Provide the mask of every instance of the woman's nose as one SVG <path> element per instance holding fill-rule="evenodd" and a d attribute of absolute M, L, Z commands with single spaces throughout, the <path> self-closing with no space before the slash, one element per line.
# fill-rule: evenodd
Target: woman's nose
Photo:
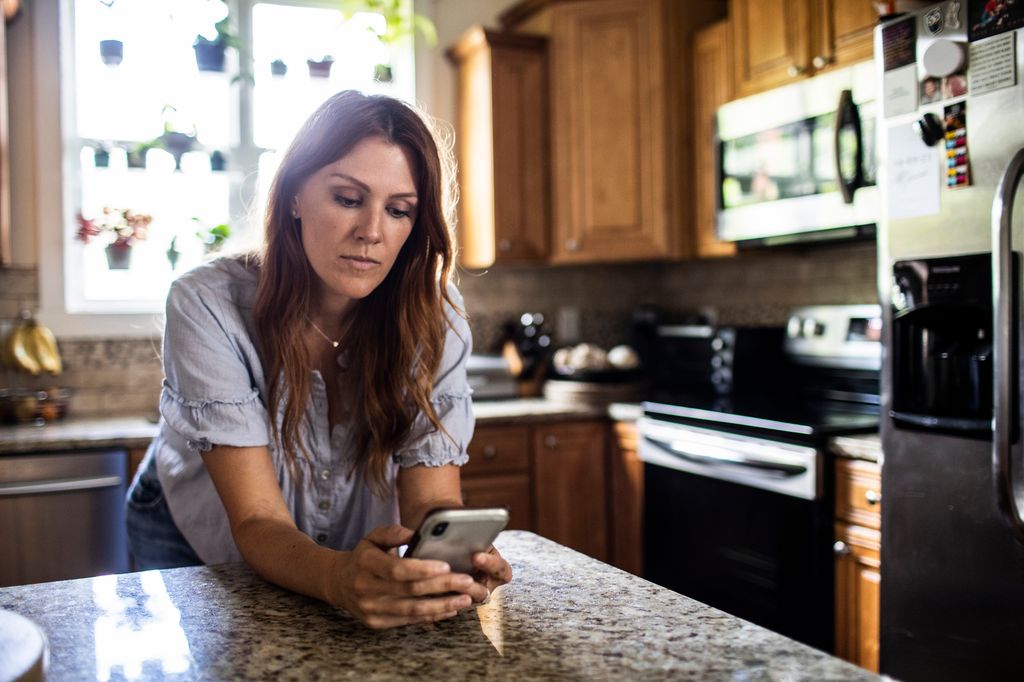
<path fill-rule="evenodd" d="M 356 230 L 356 236 L 358 240 L 374 244 L 380 242 L 382 238 L 382 223 L 383 219 L 379 211 L 372 210 L 364 213 L 363 218 Z"/>

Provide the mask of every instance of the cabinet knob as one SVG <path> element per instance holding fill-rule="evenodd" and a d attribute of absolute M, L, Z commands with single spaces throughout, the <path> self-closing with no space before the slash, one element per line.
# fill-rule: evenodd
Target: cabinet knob
<path fill-rule="evenodd" d="M 568 251 L 578 251 L 580 247 L 578 240 L 574 239 L 575 238 L 566 239 L 565 246 Z"/>
<path fill-rule="evenodd" d="M 793 65 L 788 68 L 787 73 L 790 77 L 795 77 L 803 74 L 807 72 L 807 68 L 808 67 L 804 66 Z"/>
<path fill-rule="evenodd" d="M 845 556 L 851 554 L 852 551 L 846 543 L 842 541 L 836 541 L 833 545 L 833 551 L 835 555 L 840 556 Z"/>
<path fill-rule="evenodd" d="M 865 498 L 866 502 L 870 505 L 876 505 L 881 502 L 882 496 L 878 491 L 868 489 L 870 490 L 865 491 Z"/>
<path fill-rule="evenodd" d="M 485 459 L 492 459 L 496 457 L 497 453 L 497 449 L 495 445 L 491 444 L 488 444 L 483 447 L 482 454 Z"/>
<path fill-rule="evenodd" d="M 815 69 L 822 69 L 835 61 L 834 57 L 823 55 L 818 55 L 813 58 L 812 63 Z"/>
<path fill-rule="evenodd" d="M 543 442 L 545 446 L 550 449 L 557 448 L 558 444 L 558 440 L 556 436 L 549 434 L 544 437 Z"/>
<path fill-rule="evenodd" d="M 510 252 L 512 245 L 511 240 L 507 239 L 508 238 L 499 240 L 498 245 L 498 250 L 502 252 Z"/>

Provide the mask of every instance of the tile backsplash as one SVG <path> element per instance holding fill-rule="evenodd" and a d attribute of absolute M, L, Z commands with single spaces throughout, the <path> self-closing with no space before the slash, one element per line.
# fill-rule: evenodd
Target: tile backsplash
<path fill-rule="evenodd" d="M 726 259 L 679 262 L 577 266 L 493 268 L 486 272 L 462 271 L 457 280 L 466 302 L 477 351 L 497 351 L 503 339 L 503 326 L 526 312 L 542 312 L 555 333 L 555 345 L 585 340 L 607 346 L 629 340 L 632 313 L 641 304 L 670 312 L 706 312 L 722 324 L 773 325 L 784 323 L 790 308 L 800 305 L 877 302 L 874 245 L 864 244 L 798 250 L 756 251 Z M 144 339 L 124 338 L 94 339 L 67 337 L 58 340 L 66 371 L 58 377 L 29 377 L 7 368 L 0 369 L 0 387 L 50 387 L 56 383 L 71 390 L 70 414 L 81 416 L 143 415 L 156 413 L 162 376 L 159 338 Z M 38 291 L 35 268 L 0 268 L 0 320 L 10 322 L 21 309 L 37 307 Z M 576 338 L 558 338 L 558 332 L 576 332 Z"/>

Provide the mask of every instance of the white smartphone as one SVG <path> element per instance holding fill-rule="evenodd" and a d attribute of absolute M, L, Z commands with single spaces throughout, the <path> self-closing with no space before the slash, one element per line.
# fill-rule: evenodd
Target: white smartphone
<path fill-rule="evenodd" d="M 431 511 L 426 515 L 404 554 L 405 558 L 413 558 L 446 561 L 454 573 L 473 573 L 472 556 L 476 553 L 486 551 L 509 521 L 508 511 L 503 508 L 439 508 Z"/>

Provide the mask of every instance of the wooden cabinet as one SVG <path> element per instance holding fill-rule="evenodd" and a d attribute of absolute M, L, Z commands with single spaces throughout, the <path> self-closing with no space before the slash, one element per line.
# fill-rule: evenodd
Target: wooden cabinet
<path fill-rule="evenodd" d="M 609 468 L 610 486 L 609 508 L 611 563 L 619 568 L 639 576 L 643 576 L 643 464 L 638 455 L 638 432 L 635 422 L 615 422 L 609 444 L 610 448 Z"/>
<path fill-rule="evenodd" d="M 458 73 L 458 119 L 457 150 L 460 192 L 458 234 L 461 264 L 472 269 L 499 263 L 541 262 L 547 259 L 549 248 L 548 102 L 546 40 L 542 37 L 500 33 L 474 26 L 447 52 Z"/>
<path fill-rule="evenodd" d="M 836 470 L 835 581 L 836 633 L 836 655 L 870 670 L 878 671 L 880 594 L 881 504 L 880 466 L 874 463 L 854 460 L 837 459 Z"/>
<path fill-rule="evenodd" d="M 561 423 L 539 426 L 534 429 L 533 490 L 536 513 L 536 533 L 603 561 L 608 561 L 608 505 L 605 444 L 606 423 L 597 421 Z"/>
<path fill-rule="evenodd" d="M 551 92 L 553 224 L 552 261 L 562 263 L 663 259 L 690 255 L 692 240 L 690 230 L 692 111 L 689 103 L 694 100 L 690 64 L 693 31 L 721 13 L 718 3 L 681 3 L 668 0 L 593 0 L 586 2 L 555 3 L 551 10 L 550 59 Z"/>
<path fill-rule="evenodd" d="M 531 441 L 528 426 L 482 426 L 477 428 L 468 449 L 470 460 L 461 470 L 462 495 L 464 504 L 477 507 L 498 506 L 508 508 L 510 514 L 509 529 L 534 530 L 532 495 L 530 477 L 530 463 Z"/>
<path fill-rule="evenodd" d="M 696 254 L 701 257 L 731 256 L 736 252 L 735 243 L 719 241 L 715 231 L 718 206 L 716 198 L 719 194 L 717 166 L 717 150 L 715 146 L 715 115 L 718 107 L 732 99 L 734 93 L 729 22 L 721 21 L 698 32 L 694 42 L 693 74 L 695 91 L 701 95 L 693 100 L 695 137 L 694 146 L 694 230 Z"/>
<path fill-rule="evenodd" d="M 871 58 L 873 50 L 873 28 L 878 19 L 871 0 L 730 0 L 730 14 L 735 52 L 735 72 L 737 95 L 744 96 L 779 86 L 836 66 L 840 66 Z"/>

